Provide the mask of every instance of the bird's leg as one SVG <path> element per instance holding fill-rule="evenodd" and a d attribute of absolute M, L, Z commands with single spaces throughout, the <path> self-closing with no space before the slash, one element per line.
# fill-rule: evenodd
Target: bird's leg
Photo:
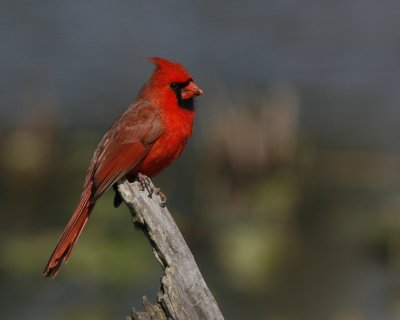
<path fill-rule="evenodd" d="M 141 173 L 138 173 L 137 175 L 137 179 L 140 184 L 141 190 L 141 191 L 145 191 L 145 189 L 148 193 L 149 198 L 151 198 L 155 188 L 152 185 L 150 178 L 145 175 Z"/>
<path fill-rule="evenodd" d="M 115 185 L 114 183 L 113 188 L 115 192 L 115 194 L 113 204 L 115 208 L 118 208 L 121 204 L 123 201 L 123 200 L 118 190 L 118 187 L 116 183 Z"/>
<path fill-rule="evenodd" d="M 145 175 L 141 173 L 137 173 L 137 179 L 140 185 L 141 190 L 144 191 L 146 190 L 148 192 L 148 196 L 151 198 L 153 194 L 160 196 L 161 200 L 160 206 L 165 207 L 166 202 L 167 198 L 161 191 L 160 189 L 155 187 L 152 183 L 150 178 Z"/>

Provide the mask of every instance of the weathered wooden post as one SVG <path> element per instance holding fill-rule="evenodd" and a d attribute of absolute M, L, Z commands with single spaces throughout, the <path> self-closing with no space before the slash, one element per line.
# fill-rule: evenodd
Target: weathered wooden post
<path fill-rule="evenodd" d="M 190 320 L 205 319 L 220 320 L 224 319 L 213 296 L 207 286 L 200 272 L 192 254 L 167 208 L 160 206 L 158 199 L 149 198 L 147 192 L 142 191 L 138 182 L 130 183 L 126 180 L 118 183 L 118 189 L 123 199 L 130 209 L 135 226 L 144 232 L 152 247 L 155 255 L 164 270 L 164 275 L 161 280 L 161 286 L 157 294 L 157 303 L 153 305 L 144 297 L 143 302 L 145 311 L 133 311 L 130 320 L 164 320 L 168 319 L 181 320 Z"/>

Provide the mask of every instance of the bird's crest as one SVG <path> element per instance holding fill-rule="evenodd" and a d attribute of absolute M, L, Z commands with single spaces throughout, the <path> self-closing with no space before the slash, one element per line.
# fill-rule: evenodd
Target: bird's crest
<path fill-rule="evenodd" d="M 172 81 L 180 82 L 180 81 L 184 82 L 191 78 L 189 73 L 181 64 L 159 57 L 149 57 L 148 59 L 155 64 L 156 68 L 153 75 L 157 75 L 157 77 L 167 79 L 173 79 Z"/>

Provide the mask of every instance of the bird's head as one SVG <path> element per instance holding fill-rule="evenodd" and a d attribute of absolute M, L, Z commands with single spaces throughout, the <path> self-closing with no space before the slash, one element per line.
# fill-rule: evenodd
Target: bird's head
<path fill-rule="evenodd" d="M 157 92 L 168 98 L 177 99 L 179 105 L 184 108 L 187 109 L 193 108 L 193 98 L 203 94 L 203 90 L 196 85 L 188 71 L 180 64 L 158 57 L 150 57 L 149 60 L 155 64 L 156 68 L 153 73 L 149 82 L 150 87 L 157 88 Z"/>

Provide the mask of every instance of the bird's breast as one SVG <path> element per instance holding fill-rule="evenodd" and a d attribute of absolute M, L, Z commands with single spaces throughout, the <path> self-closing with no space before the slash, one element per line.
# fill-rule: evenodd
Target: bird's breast
<path fill-rule="evenodd" d="M 194 113 L 186 110 L 180 116 L 176 115 L 168 116 L 164 117 L 164 125 L 163 130 L 159 138 L 155 142 L 141 164 L 137 169 L 135 173 L 140 172 L 150 177 L 157 174 L 173 162 L 182 152 L 188 140 L 192 134 L 193 121 Z"/>

